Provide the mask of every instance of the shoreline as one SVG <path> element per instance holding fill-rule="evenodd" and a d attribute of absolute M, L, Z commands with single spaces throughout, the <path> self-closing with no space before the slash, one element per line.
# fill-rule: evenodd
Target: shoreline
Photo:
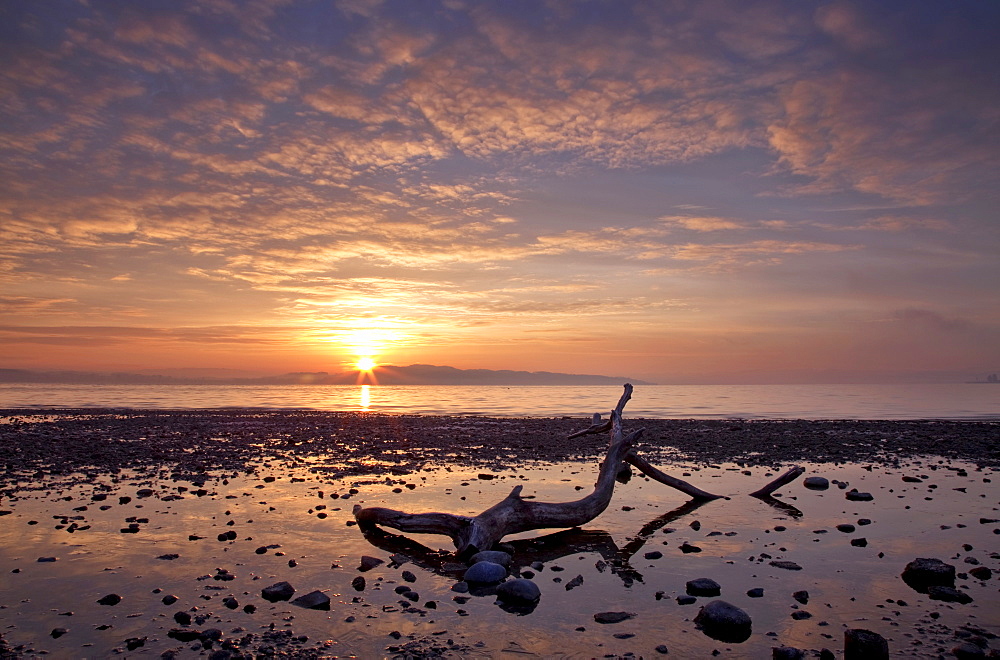
<path fill-rule="evenodd" d="M 48 410 L 0 409 L 0 462 L 6 464 L 6 488 L 17 471 L 42 471 L 56 475 L 88 469 L 144 468 L 157 471 L 169 465 L 179 475 L 203 475 L 210 472 L 245 469 L 263 460 L 321 455 L 339 467 L 339 476 L 406 474 L 437 463 L 458 462 L 477 467 L 507 467 L 525 462 L 585 462 L 603 455 L 608 441 L 605 434 L 568 439 L 569 434 L 587 427 L 591 420 L 579 418 L 514 418 L 310 411 L 265 411 L 254 409 L 197 410 L 73 409 Z M 775 467 L 796 462 L 889 464 L 917 455 L 969 461 L 981 467 L 1000 466 L 1000 422 L 927 420 L 725 420 L 628 418 L 627 411 L 623 423 L 626 430 L 646 429 L 636 446 L 642 455 L 657 463 L 684 462 L 707 464 L 724 462 Z M 391 454 L 393 461 L 373 462 L 368 458 Z"/>

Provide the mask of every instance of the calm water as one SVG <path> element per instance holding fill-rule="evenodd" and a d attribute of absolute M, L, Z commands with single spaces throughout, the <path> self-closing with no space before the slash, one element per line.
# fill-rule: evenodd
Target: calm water
<path fill-rule="evenodd" d="M 71 385 L 31 384 L 0 384 L 0 408 L 84 408 L 101 407 L 155 409 L 207 409 L 230 408 L 308 409 L 394 413 L 534 417 L 587 416 L 612 409 L 622 390 L 616 386 L 295 386 Z M 831 419 L 1000 419 L 1000 384 L 953 384 L 869 385 L 667 385 L 637 387 L 627 409 L 630 417 L 662 418 Z"/>

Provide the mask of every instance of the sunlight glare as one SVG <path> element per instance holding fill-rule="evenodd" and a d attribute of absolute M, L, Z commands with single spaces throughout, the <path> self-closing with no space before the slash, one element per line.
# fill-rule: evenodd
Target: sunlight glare
<path fill-rule="evenodd" d="M 371 401 L 370 392 L 370 385 L 362 384 L 360 392 L 360 407 L 362 411 L 366 411 L 370 410 Z"/>
<path fill-rule="evenodd" d="M 374 359 L 370 356 L 362 356 L 356 362 L 355 366 L 358 371 L 368 372 L 373 370 L 377 365 Z"/>

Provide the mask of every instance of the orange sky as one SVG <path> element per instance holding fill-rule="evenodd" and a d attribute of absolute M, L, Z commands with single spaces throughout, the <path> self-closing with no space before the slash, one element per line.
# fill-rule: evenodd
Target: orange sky
<path fill-rule="evenodd" d="M 93 1 L 57 3 L 6 2 L 0 10 L 0 368 L 126 370 L 206 367 L 265 372 L 336 370 L 366 354 L 382 362 L 620 375 L 660 382 L 883 380 L 974 378 L 1000 369 L 1000 227 L 996 217 L 1000 152 L 999 3 L 972 1 L 471 2 L 216 0 L 128 3 Z"/>

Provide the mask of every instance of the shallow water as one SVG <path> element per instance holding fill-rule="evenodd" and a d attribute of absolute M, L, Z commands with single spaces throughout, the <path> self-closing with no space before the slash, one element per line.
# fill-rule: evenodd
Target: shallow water
<path fill-rule="evenodd" d="M 543 595 L 535 611 L 520 615 L 501 610 L 490 596 L 473 596 L 465 603 L 454 602 L 456 574 L 413 552 L 405 562 L 399 547 L 372 545 L 350 521 L 353 504 L 474 514 L 503 498 L 515 484 L 545 502 L 577 499 L 592 488 L 597 465 L 571 463 L 534 465 L 486 479 L 457 465 L 382 479 L 333 480 L 319 459 L 267 462 L 256 472 L 207 481 L 200 497 L 191 482 L 172 480 L 166 471 L 151 480 L 127 473 L 34 478 L 25 474 L 20 495 L 1 502 L 0 561 L 4 571 L 0 621 L 7 643 L 56 658 L 107 657 L 131 638 L 147 638 L 130 656 L 193 647 L 167 637 L 177 610 L 205 618 L 189 628 L 220 628 L 228 639 L 286 629 L 309 639 L 300 645 L 333 656 L 382 657 L 408 642 L 453 647 L 453 657 L 494 657 L 517 653 L 548 657 L 655 656 L 659 644 L 676 657 L 703 657 L 718 649 L 724 657 L 769 657 L 773 645 L 841 651 L 845 628 L 867 628 L 885 636 L 895 657 L 934 657 L 956 645 L 952 630 L 970 624 L 1000 635 L 1000 593 L 994 580 L 959 579 L 957 585 L 975 600 L 967 605 L 942 603 L 914 591 L 898 577 L 906 563 L 917 557 L 937 557 L 967 572 L 971 560 L 1000 571 L 996 539 L 1000 515 L 994 472 L 928 457 L 898 466 L 808 465 L 806 470 L 874 494 L 874 502 L 847 502 L 843 490 L 811 491 L 796 480 L 771 504 L 745 495 L 777 475 L 763 468 L 663 466 L 669 472 L 730 499 L 686 507 L 683 494 L 639 477 L 618 486 L 611 507 L 577 535 L 562 534 L 560 543 L 537 543 L 514 556 L 519 571 L 537 559 L 545 565 L 533 576 Z M 746 610 L 753 619 L 753 635 L 741 644 L 708 638 L 691 623 L 705 597 L 690 606 L 676 603 L 688 580 L 709 576 L 722 585 L 722 598 Z M 299 595 L 319 589 L 331 596 L 330 612 L 262 600 L 260 589 L 286 579 Z M 418 602 L 405 601 L 394 591 L 406 569 L 414 573 Z M 619 624 L 596 624 L 594 613 L 625 610 L 637 616 Z M 451 549 L 445 536 L 414 535 L 431 549 Z M 362 554 L 383 558 L 387 562 L 363 574 L 357 569 Z M 95 602 L 108 593 L 121 594 L 123 602 L 111 607 Z M 788 570 L 769 565 L 772 560 L 792 560 L 803 570 Z M 806 606 L 791 598 L 800 589 L 810 592 Z M 241 607 L 230 611 L 221 601 L 235 595 Z M 350 586 L 358 574 L 367 579 L 364 592 Z M 218 541 L 218 534 L 236 531 L 236 541 Z M 680 551 L 685 541 L 702 549 L 695 554 Z M 765 589 L 762 599 L 745 594 L 754 586 Z M 851 533 L 836 530 L 841 522 L 857 525 Z M 219 569 L 227 570 L 236 578 L 218 581 Z M 56 640 L 49 635 L 55 627 L 69 630 Z M 167 593 L 179 597 L 171 606 L 160 601 Z M 791 614 L 805 610 L 813 616 L 796 621 Z M 139 533 L 120 533 L 131 521 Z M 920 477 L 920 483 L 902 482 L 902 476 Z M 651 550 L 663 553 L 662 558 L 644 558 Z M 150 497 L 136 495 L 143 488 L 154 489 Z M 566 589 L 577 575 L 583 584 Z M 866 547 L 850 544 L 863 536 Z M 254 614 L 239 608 L 256 604 Z"/>

